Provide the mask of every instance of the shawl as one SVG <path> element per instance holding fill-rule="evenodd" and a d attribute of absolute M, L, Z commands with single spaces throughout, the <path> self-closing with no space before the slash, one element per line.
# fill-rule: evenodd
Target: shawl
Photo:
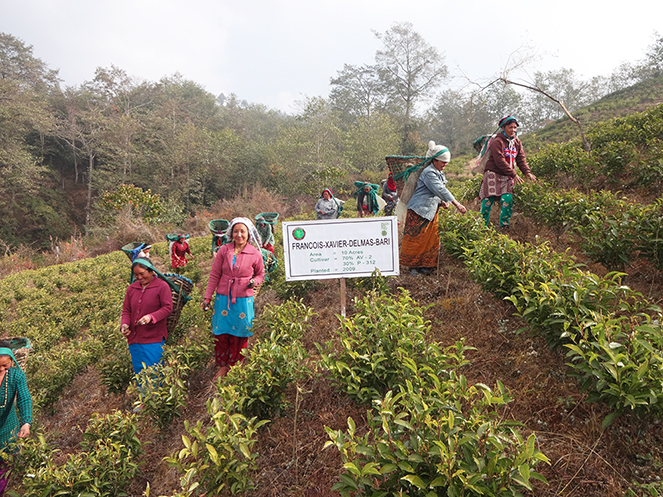
<path fill-rule="evenodd" d="M 255 227 L 251 220 L 245 217 L 235 217 L 231 222 L 226 233 L 227 238 L 229 243 L 233 241 L 232 234 L 233 228 L 235 224 L 243 224 L 247 227 L 249 234 L 249 241 L 254 245 L 256 249 L 260 250 L 262 247 L 261 238 L 259 233 Z"/>

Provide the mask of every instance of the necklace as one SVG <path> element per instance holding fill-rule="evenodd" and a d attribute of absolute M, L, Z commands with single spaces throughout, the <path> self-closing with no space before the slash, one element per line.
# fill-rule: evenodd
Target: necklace
<path fill-rule="evenodd" d="M 4 401 L 1 406 L 0 404 L 0 409 L 5 407 L 7 405 L 8 395 L 8 382 L 7 373 L 6 370 L 2 380 L 5 386 L 4 391 Z"/>

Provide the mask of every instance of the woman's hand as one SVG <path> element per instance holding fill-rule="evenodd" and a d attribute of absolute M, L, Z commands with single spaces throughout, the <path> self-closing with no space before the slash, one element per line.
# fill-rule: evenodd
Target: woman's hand
<path fill-rule="evenodd" d="M 204 311 L 208 311 L 210 308 L 210 301 L 206 299 L 202 302 L 202 310 Z"/>
<path fill-rule="evenodd" d="M 149 313 L 148 315 L 145 315 L 142 317 L 137 321 L 137 325 L 144 325 L 148 324 L 152 321 L 152 317 Z"/>
<path fill-rule="evenodd" d="M 452 202 L 452 203 L 461 214 L 463 214 L 467 212 L 467 211 L 466 207 L 456 200 L 454 199 Z"/>
<path fill-rule="evenodd" d="M 537 178 L 536 177 L 535 175 L 530 172 L 526 176 L 527 179 L 533 182 L 535 182 Z"/>
<path fill-rule="evenodd" d="M 125 324 L 122 324 L 120 330 L 122 334 L 126 337 L 128 337 L 128 336 L 131 332 L 129 328 L 129 325 Z"/>
<path fill-rule="evenodd" d="M 519 185 L 524 183 L 524 179 L 518 175 L 517 175 L 513 178 L 514 184 Z"/>
<path fill-rule="evenodd" d="M 30 424 L 28 423 L 24 423 L 21 427 L 18 433 L 18 437 L 21 438 L 25 438 L 29 436 L 30 434 Z"/>
<path fill-rule="evenodd" d="M 255 284 L 255 282 L 253 278 L 251 278 L 248 283 L 247 288 L 253 288 Z"/>

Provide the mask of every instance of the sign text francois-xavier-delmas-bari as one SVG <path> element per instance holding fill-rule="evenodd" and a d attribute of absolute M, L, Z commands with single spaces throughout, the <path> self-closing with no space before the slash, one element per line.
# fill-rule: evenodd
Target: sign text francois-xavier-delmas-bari
<path fill-rule="evenodd" d="M 283 239 L 286 281 L 298 280 L 361 277 L 370 276 L 377 267 L 383 276 L 399 275 L 398 226 L 396 217 L 366 218 L 283 222 Z"/>

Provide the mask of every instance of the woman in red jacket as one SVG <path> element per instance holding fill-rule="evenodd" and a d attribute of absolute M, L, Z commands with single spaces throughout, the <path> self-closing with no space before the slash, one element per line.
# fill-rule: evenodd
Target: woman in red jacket
<path fill-rule="evenodd" d="M 220 368 L 214 380 L 226 374 L 233 365 L 244 359 L 242 352 L 248 342 L 248 337 L 252 336 L 251 328 L 254 315 L 254 289 L 260 286 L 264 278 L 264 269 L 263 260 L 260 250 L 260 237 L 252 222 L 248 218 L 240 217 L 232 220 L 227 232 L 231 243 L 221 246 L 213 262 L 207 287 L 204 295 L 203 310 L 209 309 L 211 298 L 216 293 L 212 323 L 212 329 L 215 339 L 215 359 Z"/>
<path fill-rule="evenodd" d="M 149 367 L 159 363 L 163 354 L 163 346 L 168 335 L 167 324 L 167 318 L 173 310 L 173 300 L 170 286 L 156 275 L 156 270 L 148 258 L 136 258 L 132 265 L 132 271 L 136 280 L 128 286 L 125 296 L 121 320 L 121 331 L 128 341 L 134 371 L 136 375 L 145 367 Z"/>

